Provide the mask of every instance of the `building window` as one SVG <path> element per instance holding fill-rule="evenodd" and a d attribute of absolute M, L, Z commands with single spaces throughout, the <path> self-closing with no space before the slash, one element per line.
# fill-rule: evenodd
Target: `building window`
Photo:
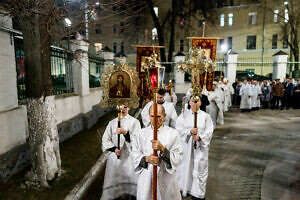
<path fill-rule="evenodd" d="M 289 20 L 289 17 L 288 10 L 286 7 L 285 10 L 284 21 L 286 24 Z"/>
<path fill-rule="evenodd" d="M 273 22 L 276 23 L 280 22 L 279 21 L 278 14 L 279 16 L 279 10 L 274 10 L 274 18 Z"/>
<path fill-rule="evenodd" d="M 101 24 L 96 24 L 95 33 L 97 34 L 101 34 Z"/>
<path fill-rule="evenodd" d="M 272 36 L 272 49 L 277 49 L 277 42 L 278 36 L 279 35 L 275 34 Z"/>
<path fill-rule="evenodd" d="M 228 37 L 227 40 L 227 46 L 228 50 L 232 49 L 232 37 Z"/>
<path fill-rule="evenodd" d="M 288 48 L 288 38 L 289 37 L 285 36 L 283 38 L 283 48 Z"/>
<path fill-rule="evenodd" d="M 184 50 L 184 40 L 180 40 L 180 52 L 183 52 Z"/>
<path fill-rule="evenodd" d="M 117 45 L 115 41 L 113 44 L 113 52 L 116 53 L 117 51 Z"/>
<path fill-rule="evenodd" d="M 233 24 L 233 13 L 229 13 L 228 16 L 228 26 L 232 26 Z"/>
<path fill-rule="evenodd" d="M 112 10 L 115 11 L 116 11 L 116 6 L 112 6 Z"/>
<path fill-rule="evenodd" d="M 158 29 L 154 28 L 152 30 L 152 40 L 156 40 L 156 39 L 158 35 L 157 30 Z"/>
<path fill-rule="evenodd" d="M 257 12 L 252 12 L 248 14 L 248 24 L 251 25 L 257 24 Z"/>
<path fill-rule="evenodd" d="M 120 22 L 120 33 L 123 33 L 124 31 L 124 23 L 122 22 Z"/>
<path fill-rule="evenodd" d="M 124 53 L 124 42 L 121 42 L 120 47 L 122 53 Z"/>
<path fill-rule="evenodd" d="M 220 39 L 219 42 L 219 47 L 218 45 L 219 50 L 223 49 L 221 48 L 224 47 L 225 40 L 224 39 Z"/>
<path fill-rule="evenodd" d="M 112 32 L 115 33 L 116 33 L 116 25 L 114 23 L 112 26 Z"/>
<path fill-rule="evenodd" d="M 234 0 L 230 0 L 230 6 L 234 6 Z"/>
<path fill-rule="evenodd" d="M 158 17 L 158 7 L 153 7 L 153 9 L 157 17 Z"/>
<path fill-rule="evenodd" d="M 100 72 L 100 64 L 96 63 L 96 73 L 99 74 Z"/>
<path fill-rule="evenodd" d="M 220 17 L 220 26 L 223 27 L 225 26 L 225 14 L 221 14 Z"/>
<path fill-rule="evenodd" d="M 256 36 L 247 36 L 247 49 L 256 49 Z"/>

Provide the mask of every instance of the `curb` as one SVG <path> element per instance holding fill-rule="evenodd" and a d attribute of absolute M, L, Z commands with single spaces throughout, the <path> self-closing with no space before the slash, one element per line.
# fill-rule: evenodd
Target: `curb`
<path fill-rule="evenodd" d="M 92 184 L 99 172 L 105 168 L 106 162 L 108 155 L 108 153 L 103 153 L 91 169 L 84 177 L 73 189 L 65 198 L 64 200 L 80 200 L 83 196 L 88 188 L 89 188 L 90 184 Z"/>

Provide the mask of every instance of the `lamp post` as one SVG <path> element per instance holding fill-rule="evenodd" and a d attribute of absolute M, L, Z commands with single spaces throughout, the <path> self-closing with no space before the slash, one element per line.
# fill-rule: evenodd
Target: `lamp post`
<path fill-rule="evenodd" d="M 147 58 L 146 61 L 147 67 L 145 68 L 147 84 L 150 89 L 152 90 L 153 94 L 153 102 L 154 116 L 153 135 L 153 139 L 157 141 L 157 128 L 158 130 L 157 123 L 157 93 L 160 88 L 162 88 L 163 84 L 165 69 L 165 67 L 161 66 L 157 59 L 158 55 L 153 51 L 153 53 L 150 58 Z M 153 200 L 157 200 L 157 166 L 153 166 L 153 185 L 152 183 L 153 191 Z M 157 150 L 153 150 L 153 155 L 157 157 Z"/>

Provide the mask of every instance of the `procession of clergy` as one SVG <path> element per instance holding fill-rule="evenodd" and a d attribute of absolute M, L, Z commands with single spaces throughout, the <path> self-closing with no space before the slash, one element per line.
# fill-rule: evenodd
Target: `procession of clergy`
<path fill-rule="evenodd" d="M 158 166 L 158 172 L 157 177 L 158 181 L 157 192 L 157 200 L 178 200 L 190 195 L 192 199 L 205 199 L 206 187 L 208 175 L 208 157 L 210 144 L 213 132 L 217 124 L 224 124 L 223 114 L 231 105 L 231 95 L 234 89 L 225 80 L 218 83 L 214 82 L 212 91 L 202 93 L 199 101 L 195 102 L 191 96 L 192 90 L 191 88 L 183 99 L 183 106 L 181 114 L 178 116 L 174 107 L 178 101 L 175 92 L 170 93 L 169 88 L 159 90 L 157 96 L 157 116 L 158 140 L 153 140 L 153 133 L 154 115 L 153 102 L 149 101 L 144 107 L 141 113 L 142 121 L 142 129 L 140 121 L 128 114 L 130 107 L 124 105 L 122 111 L 121 124 L 121 128 L 118 128 L 118 119 L 116 118 L 109 122 L 102 139 L 102 146 L 103 152 L 108 152 L 108 158 L 106 168 L 101 200 L 106 200 L 115 199 L 124 195 L 134 196 L 138 200 L 148 200 L 152 199 L 152 180 L 153 166 Z M 197 111 L 197 128 L 194 128 L 194 115 Z M 120 134 L 120 149 L 117 149 L 117 135 Z M 158 150 L 158 156 L 153 156 L 153 150 Z"/>

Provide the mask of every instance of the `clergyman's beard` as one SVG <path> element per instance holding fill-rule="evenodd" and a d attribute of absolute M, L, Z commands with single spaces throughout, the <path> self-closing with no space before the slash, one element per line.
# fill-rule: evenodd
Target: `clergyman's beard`
<path fill-rule="evenodd" d="M 161 105 L 166 101 L 161 101 L 163 102 L 156 102 Z"/>

